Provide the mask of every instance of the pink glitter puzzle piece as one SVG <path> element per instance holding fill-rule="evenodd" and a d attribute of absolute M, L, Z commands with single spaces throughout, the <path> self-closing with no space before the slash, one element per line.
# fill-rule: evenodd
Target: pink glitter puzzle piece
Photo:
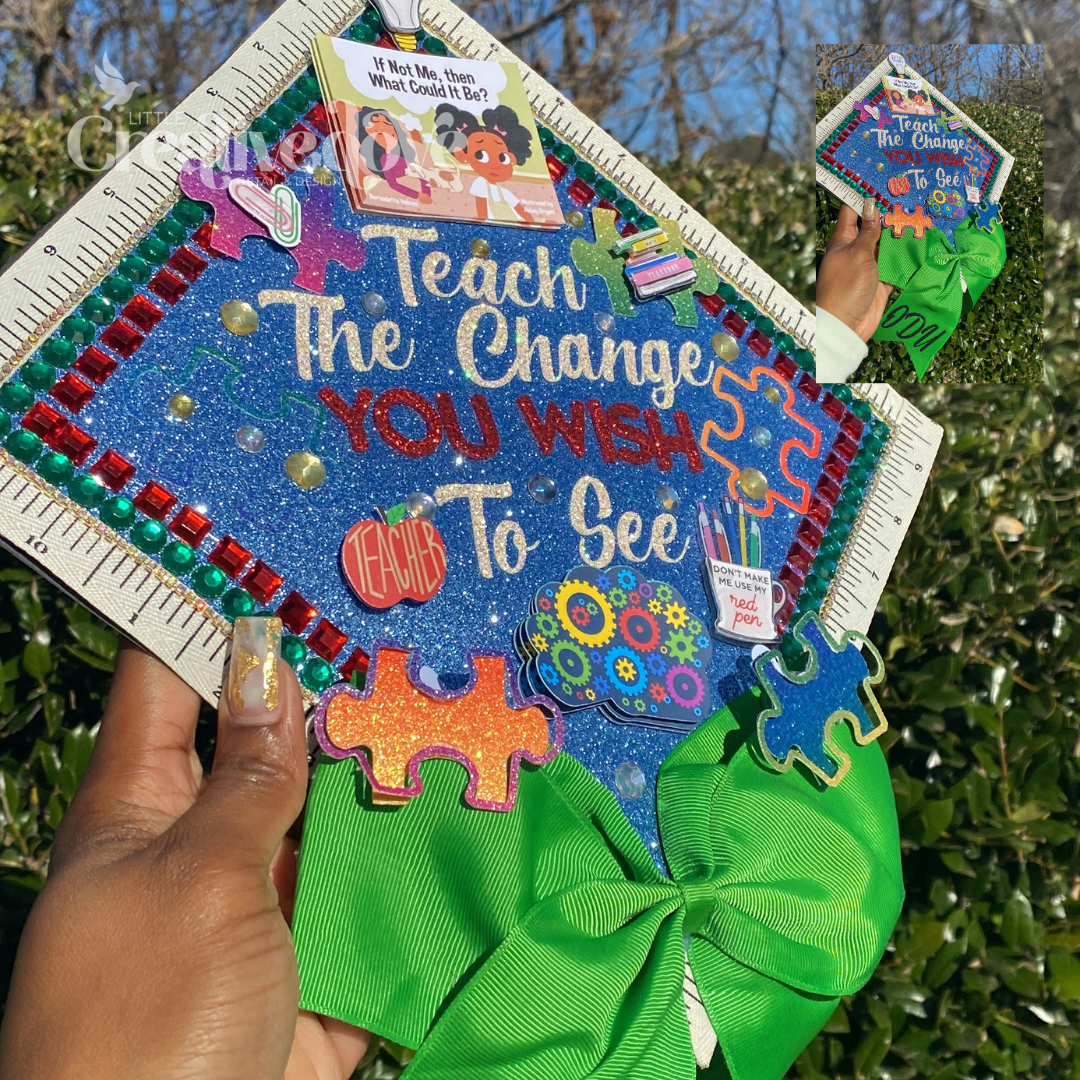
<path fill-rule="evenodd" d="M 878 129 L 883 129 L 887 126 L 892 124 L 892 118 L 886 105 L 883 103 L 879 108 L 879 114 L 877 124 Z"/>
<path fill-rule="evenodd" d="M 859 121 L 872 120 L 876 118 L 873 112 L 871 112 L 872 104 L 869 98 L 865 97 L 859 100 L 854 103 L 859 113 Z"/>
<path fill-rule="evenodd" d="M 363 267 L 366 255 L 364 242 L 358 234 L 334 226 L 332 218 L 333 189 L 314 182 L 308 184 L 308 198 L 301 203 L 303 224 L 301 243 L 289 252 L 295 259 L 299 271 L 293 282 L 302 288 L 321 294 L 324 290 L 328 264 L 332 261 L 351 271 L 358 271 Z"/>
<path fill-rule="evenodd" d="M 208 166 L 197 160 L 188 160 L 180 169 L 179 184 L 181 189 L 190 199 L 211 204 L 214 214 L 214 225 L 209 244 L 215 252 L 240 260 L 241 256 L 239 240 L 249 236 L 257 236 L 269 239 L 270 235 L 266 227 L 242 210 L 231 198 L 228 192 L 228 183 L 235 177 L 254 173 L 255 156 L 252 150 L 236 140 L 230 140 L 225 161 L 231 168 L 219 171 Z"/>
<path fill-rule="evenodd" d="M 227 150 L 225 170 L 213 170 L 196 160 L 188 160 L 180 170 L 180 188 L 188 197 L 212 205 L 215 223 L 209 243 L 214 251 L 239 260 L 241 256 L 240 240 L 252 236 L 270 240 L 269 230 L 240 208 L 229 195 L 228 184 L 233 178 L 254 176 L 256 157 L 251 148 L 232 139 Z M 333 190 L 317 183 L 308 183 L 307 199 L 302 202 L 302 236 L 300 245 L 288 250 L 299 268 L 293 283 L 309 291 L 321 294 L 324 290 L 328 264 L 333 260 L 351 272 L 363 268 L 366 255 L 364 241 L 355 233 L 336 227 L 333 222 Z"/>

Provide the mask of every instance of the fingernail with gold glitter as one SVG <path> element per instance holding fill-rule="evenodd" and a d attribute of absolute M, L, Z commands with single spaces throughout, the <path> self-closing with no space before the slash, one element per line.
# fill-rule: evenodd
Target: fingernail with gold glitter
<path fill-rule="evenodd" d="M 228 675 L 227 700 L 230 718 L 234 723 L 242 725 L 270 725 L 278 721 L 282 712 L 282 697 L 279 682 L 278 663 L 281 653 L 282 622 L 279 618 L 262 617 L 252 618 L 238 617 L 234 623 L 232 649 Z"/>

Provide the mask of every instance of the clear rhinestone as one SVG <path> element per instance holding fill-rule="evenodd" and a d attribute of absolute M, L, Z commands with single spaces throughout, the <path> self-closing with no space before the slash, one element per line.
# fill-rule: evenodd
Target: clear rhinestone
<path fill-rule="evenodd" d="M 250 453 L 259 453 L 265 445 L 265 436 L 262 430 L 252 425 L 245 425 L 236 432 L 236 441 L 240 448 Z"/>
<path fill-rule="evenodd" d="M 362 305 L 367 314 L 373 317 L 380 317 L 386 313 L 387 305 L 383 296 L 374 292 L 367 292 L 362 299 Z"/>
<path fill-rule="evenodd" d="M 410 517 L 432 519 L 438 506 L 432 496 L 424 492 L 418 491 L 410 495 L 405 501 L 405 507 Z"/>
<path fill-rule="evenodd" d="M 529 479 L 526 486 L 529 495 L 538 503 L 542 505 L 547 505 L 556 497 L 558 490 L 556 480 L 538 473 Z"/>
<path fill-rule="evenodd" d="M 677 491 L 670 485 L 664 484 L 657 487 L 655 493 L 658 504 L 666 510 L 673 511 L 678 510 L 680 503 L 680 498 Z"/>
<path fill-rule="evenodd" d="M 647 785 L 643 770 L 635 763 L 631 761 L 625 761 L 615 769 L 615 784 L 618 791 L 624 798 L 636 800 L 644 794 Z"/>

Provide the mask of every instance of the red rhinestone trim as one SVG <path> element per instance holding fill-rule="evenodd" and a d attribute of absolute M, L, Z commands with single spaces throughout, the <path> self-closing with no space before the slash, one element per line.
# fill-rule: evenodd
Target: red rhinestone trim
<path fill-rule="evenodd" d="M 121 310 L 121 315 L 130 323 L 146 333 L 153 330 L 164 316 L 164 312 L 143 295 L 137 295 Z"/>
<path fill-rule="evenodd" d="M 211 255 L 215 255 L 211 246 L 214 228 L 214 224 L 211 221 L 207 220 L 192 234 L 191 241 L 204 251 Z"/>
<path fill-rule="evenodd" d="M 81 466 L 98 445 L 98 441 L 72 423 L 68 423 L 53 434 L 49 441 L 50 447 L 64 454 L 77 466 Z"/>
<path fill-rule="evenodd" d="M 125 359 L 129 359 L 145 341 L 145 337 L 122 321 L 116 320 L 102 332 L 99 338 L 100 343 Z"/>
<path fill-rule="evenodd" d="M 193 547 L 198 547 L 206 537 L 212 528 L 212 521 L 186 504 L 178 512 L 176 516 L 168 525 L 168 529 L 179 538 Z"/>
<path fill-rule="evenodd" d="M 725 329 L 737 339 L 741 338 L 747 327 L 747 322 L 733 310 L 728 310 L 724 315 L 721 321 Z"/>
<path fill-rule="evenodd" d="M 700 293 L 695 293 L 696 297 L 701 305 L 708 313 L 714 317 L 718 317 L 725 306 L 725 301 L 718 293 L 706 296 Z"/>
<path fill-rule="evenodd" d="M 558 182 L 565 176 L 568 170 L 567 166 L 552 154 L 548 154 L 545 159 L 548 168 L 549 174 L 554 181 Z"/>
<path fill-rule="evenodd" d="M 289 593 L 282 605 L 278 608 L 277 613 L 284 625 L 294 634 L 299 634 L 308 626 L 316 614 L 316 609 L 298 593 L 294 591 Z"/>
<path fill-rule="evenodd" d="M 344 646 L 348 639 L 347 635 L 323 617 L 306 640 L 309 647 L 322 658 L 332 662 Z"/>
<path fill-rule="evenodd" d="M 189 281 L 196 281 L 208 267 L 208 263 L 188 247 L 180 247 L 168 261 L 168 266 L 176 270 Z"/>
<path fill-rule="evenodd" d="M 119 492 L 134 476 L 137 468 L 112 449 L 107 449 L 91 470 L 91 474 L 101 481 L 103 485 L 107 487 L 114 492 Z"/>
<path fill-rule="evenodd" d="M 209 562 L 216 566 L 224 572 L 231 578 L 235 578 L 249 561 L 251 557 L 251 552 L 244 548 L 231 537 L 225 536 L 215 547 L 208 557 Z"/>
<path fill-rule="evenodd" d="M 154 482 L 150 480 L 132 500 L 138 510 L 148 517 L 161 521 L 168 515 L 179 500 L 171 492 Z"/>
<path fill-rule="evenodd" d="M 26 413 L 22 418 L 21 423 L 22 427 L 43 439 L 48 440 L 62 426 L 67 423 L 60 413 L 43 402 L 37 401 Z"/>
<path fill-rule="evenodd" d="M 115 370 L 118 365 L 117 361 L 92 345 L 84 351 L 74 363 L 72 367 L 99 385 L 103 384 Z"/>
<path fill-rule="evenodd" d="M 284 578 L 261 560 L 256 560 L 242 581 L 243 587 L 254 596 L 259 603 L 267 604 L 284 582 Z"/>
<path fill-rule="evenodd" d="M 567 188 L 567 192 L 574 201 L 581 205 L 587 205 L 595 196 L 595 190 L 579 177 L 576 177 Z"/>
<path fill-rule="evenodd" d="M 77 375 L 72 372 L 67 372 L 62 377 L 49 391 L 49 395 L 70 411 L 77 414 L 95 395 L 95 390 Z"/>
<path fill-rule="evenodd" d="M 189 283 L 185 281 L 171 271 L 163 268 L 156 274 L 147 287 L 157 296 L 171 305 L 177 303 L 185 294 L 189 287 Z"/>
<path fill-rule="evenodd" d="M 748 347 L 760 357 L 764 359 L 768 354 L 772 347 L 772 341 L 760 331 L 755 329 L 750 332 L 747 342 Z"/>
<path fill-rule="evenodd" d="M 325 105 L 320 101 L 305 115 L 305 122 L 325 137 L 330 134 L 330 123 L 327 111 Z"/>
<path fill-rule="evenodd" d="M 370 656 L 366 651 L 359 647 L 354 650 L 345 663 L 339 670 L 345 680 L 351 681 L 353 674 L 358 673 L 366 677 L 370 662 Z"/>
<path fill-rule="evenodd" d="M 269 155 L 270 160 L 288 172 L 294 172 L 312 154 L 319 144 L 318 136 L 302 123 L 298 123 L 286 133 Z"/>
<path fill-rule="evenodd" d="M 799 370 L 798 366 L 793 359 L 782 353 L 778 353 L 771 366 L 786 379 L 790 381 L 795 377 Z"/>

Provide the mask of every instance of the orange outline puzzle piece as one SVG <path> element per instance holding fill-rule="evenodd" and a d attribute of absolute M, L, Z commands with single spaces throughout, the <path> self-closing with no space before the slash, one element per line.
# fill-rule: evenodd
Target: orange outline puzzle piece
<path fill-rule="evenodd" d="M 915 238 L 921 239 L 925 238 L 925 230 L 933 225 L 933 218 L 924 214 L 922 205 L 917 205 L 914 213 L 907 213 L 899 202 L 893 205 L 893 211 L 882 216 L 886 225 L 891 227 L 895 237 L 902 237 L 906 227 L 913 227 Z"/>
<path fill-rule="evenodd" d="M 723 365 L 718 365 L 711 388 L 717 398 L 730 404 L 735 412 L 735 426 L 726 431 L 714 420 L 707 420 L 703 426 L 699 442 L 702 450 L 729 470 L 727 487 L 732 498 L 743 503 L 747 512 L 759 517 L 769 517 L 774 511 L 774 500 L 801 514 L 808 509 L 810 497 L 810 485 L 791 474 L 788 463 L 788 457 L 792 449 L 799 448 L 810 460 L 818 457 L 821 445 L 821 431 L 801 416 L 794 410 L 795 394 L 791 385 L 770 368 L 759 366 L 752 369 L 748 381 Z M 736 397 L 721 390 L 722 382 L 726 376 L 745 389 L 757 392 L 760 378 L 771 380 L 784 397 L 783 412 L 810 433 L 809 444 L 794 438 L 787 439 L 780 448 L 779 463 L 783 475 L 802 495 L 797 504 L 770 486 L 766 494 L 764 509 L 757 508 L 735 489 L 740 467 L 708 444 L 710 434 L 728 441 L 737 440 L 745 427 L 745 412 Z"/>

